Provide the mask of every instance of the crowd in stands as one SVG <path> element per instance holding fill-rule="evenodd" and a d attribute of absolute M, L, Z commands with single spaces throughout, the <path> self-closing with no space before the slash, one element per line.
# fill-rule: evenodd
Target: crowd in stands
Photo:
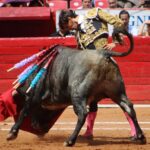
<path fill-rule="evenodd" d="M 130 16 L 129 12 L 124 8 L 141 8 L 146 7 L 149 5 L 144 5 L 144 3 L 149 4 L 146 0 L 138 0 L 140 1 L 134 0 L 107 0 L 109 8 L 113 9 L 116 8 L 122 8 L 122 9 L 119 14 L 119 18 L 123 21 L 127 31 L 133 35 L 134 36 L 150 36 L 150 20 L 145 21 L 140 27 L 140 29 L 138 29 L 134 27 L 129 24 Z M 94 7 L 94 2 L 91 0 L 82 0 L 82 6 L 81 6 L 76 9 L 85 9 Z M 73 33 L 68 32 L 64 34 L 62 29 L 60 32 L 60 30 L 58 31 L 54 34 L 51 35 L 54 36 L 52 35 L 58 36 L 62 36 L 73 35 Z M 150 3 L 150 0 L 149 1 Z"/>
<path fill-rule="evenodd" d="M 41 7 L 45 6 L 48 7 L 52 7 L 56 8 L 53 10 L 57 10 L 57 8 L 58 7 L 52 4 L 60 4 L 59 8 L 58 9 L 63 9 L 67 8 L 76 9 L 85 9 L 89 8 L 98 7 L 107 8 L 114 9 L 119 8 L 124 10 L 120 11 L 119 17 L 121 18 L 124 23 L 128 31 L 134 35 L 137 36 L 137 35 L 142 36 L 149 36 L 150 34 L 150 20 L 148 20 L 144 21 L 142 25 L 141 24 L 140 29 L 136 29 L 129 25 L 130 14 L 129 14 L 127 10 L 125 10 L 123 9 L 130 8 L 134 8 L 138 9 L 143 8 L 150 8 L 150 0 L 0 0 L 0 6 L 3 7 Z M 65 32 L 60 30 L 50 36 L 65 36 L 69 34 L 70 35 L 74 34 L 69 32 L 62 33 Z M 65 6 L 63 6 L 63 5 L 59 3 L 63 1 L 64 3 L 65 1 Z M 97 4 L 100 3 L 99 5 Z"/>
<path fill-rule="evenodd" d="M 52 2 L 57 1 L 57 4 L 61 3 L 59 2 L 61 1 L 65 1 L 66 3 L 66 8 L 77 8 L 79 5 L 79 8 L 95 7 L 99 6 L 103 7 L 114 8 L 150 8 L 150 0 L 4 0 L 0 0 L 0 6 L 3 7 L 18 7 L 18 6 L 22 7 L 31 6 L 31 7 L 36 6 L 50 6 Z M 100 3 L 100 5 L 97 4 Z M 71 4 L 74 3 L 73 5 Z M 84 6 L 85 4 L 85 7 Z"/>
<path fill-rule="evenodd" d="M 150 1 L 148 0 L 107 0 L 109 5 L 109 8 L 150 8 Z"/>
<path fill-rule="evenodd" d="M 138 33 L 139 36 L 150 36 L 150 20 L 148 20 L 144 21 L 144 22 L 141 26 Z"/>
<path fill-rule="evenodd" d="M 39 0 L 0 0 L 0 6 L 3 7 L 39 7 L 37 6 L 41 7 L 44 6 L 48 6 L 48 3 L 44 3 L 47 1 Z"/>

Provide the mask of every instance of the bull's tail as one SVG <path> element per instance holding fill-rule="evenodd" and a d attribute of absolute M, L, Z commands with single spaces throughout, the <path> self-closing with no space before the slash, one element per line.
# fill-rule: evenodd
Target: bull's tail
<path fill-rule="evenodd" d="M 112 36 L 116 38 L 117 41 L 118 39 L 119 43 L 121 43 L 121 39 L 119 37 L 119 33 L 124 33 L 122 34 L 126 35 L 129 40 L 130 44 L 129 49 L 125 52 L 119 52 L 107 50 L 104 51 L 104 55 L 107 57 L 123 57 L 128 55 L 133 51 L 134 45 L 133 36 L 125 30 L 116 30 L 113 34 Z"/>

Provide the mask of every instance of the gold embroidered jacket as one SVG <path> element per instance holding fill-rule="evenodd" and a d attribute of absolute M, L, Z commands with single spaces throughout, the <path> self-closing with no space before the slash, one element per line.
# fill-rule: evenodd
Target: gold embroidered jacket
<path fill-rule="evenodd" d="M 85 15 L 81 24 L 79 24 L 79 30 L 77 34 L 78 41 L 81 48 L 86 49 L 97 49 L 102 47 L 108 43 L 108 24 L 110 24 L 114 26 L 115 27 L 121 27 L 124 25 L 122 21 L 119 18 L 119 17 L 111 15 L 108 13 L 103 11 L 99 8 L 94 8 L 90 10 L 89 10 L 86 15 Z"/>

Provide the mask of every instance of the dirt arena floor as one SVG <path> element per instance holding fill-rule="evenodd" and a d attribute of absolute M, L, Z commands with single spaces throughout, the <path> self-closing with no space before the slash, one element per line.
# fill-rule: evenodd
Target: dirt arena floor
<path fill-rule="evenodd" d="M 128 139 L 130 136 L 130 128 L 127 122 L 125 117 L 120 108 L 99 108 L 94 129 L 94 136 L 93 140 L 85 139 L 78 137 L 76 144 L 72 147 L 63 147 L 63 143 L 72 132 L 74 128 L 76 120 L 76 117 L 71 107 L 65 110 L 65 111 L 45 137 L 41 138 L 29 133 L 22 131 L 20 131 L 18 136 L 16 140 L 7 142 L 6 137 L 13 122 L 11 118 L 10 118 L 4 122 L 0 123 L 0 150 L 70 150 L 68 149 L 75 150 L 132 150 L 150 150 L 150 108 L 142 108 L 136 107 L 135 109 L 137 113 L 137 117 L 140 124 L 144 132 L 147 139 L 147 145 L 138 145 L 134 144 Z M 85 126 L 81 129 L 80 136 L 85 132 Z"/>

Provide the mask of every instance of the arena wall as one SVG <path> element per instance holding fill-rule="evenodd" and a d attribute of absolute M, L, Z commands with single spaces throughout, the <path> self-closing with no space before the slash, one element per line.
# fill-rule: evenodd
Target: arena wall
<path fill-rule="evenodd" d="M 124 79 L 127 91 L 127 94 L 130 99 L 136 103 L 150 103 L 150 49 L 150 38 L 142 37 L 134 37 L 135 45 L 134 51 L 128 56 L 127 57 L 119 58 L 115 58 L 120 67 L 120 69 Z M 9 73 L 5 71 L 14 65 L 14 64 L 23 59 L 39 51 L 42 47 L 47 46 L 49 46 L 53 44 L 57 44 L 64 45 L 72 47 L 76 47 L 76 41 L 74 37 L 57 38 L 43 37 L 31 37 L 29 38 L 0 38 L 0 89 L 0 93 L 1 93 L 8 89 L 12 87 L 12 82 L 16 79 L 17 75 L 22 71 L 20 70 L 16 70 Z M 126 48 L 121 47 L 117 47 L 116 49 L 120 51 L 126 50 L 124 49 Z M 108 100 L 104 101 L 101 102 L 105 103 L 112 103 Z"/>
<path fill-rule="evenodd" d="M 55 31 L 55 12 L 51 12 L 51 9 L 48 7 L 5 7 L 1 8 L 0 9 L 0 37 L 39 37 L 41 36 L 46 37 L 48 36 Z"/>

